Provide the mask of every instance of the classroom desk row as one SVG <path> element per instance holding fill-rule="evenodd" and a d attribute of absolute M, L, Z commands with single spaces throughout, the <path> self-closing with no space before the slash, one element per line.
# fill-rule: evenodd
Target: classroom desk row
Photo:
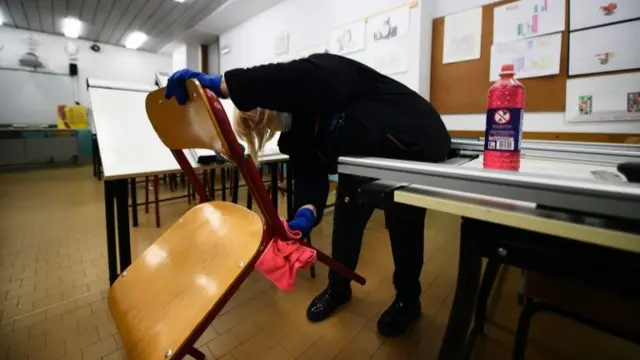
<path fill-rule="evenodd" d="M 614 183 L 620 184 L 629 198 L 629 204 L 637 210 L 625 215 L 609 216 L 544 206 L 535 202 L 488 196 L 447 188 L 447 182 L 437 183 L 436 172 L 448 173 L 445 168 L 417 163 L 393 164 L 383 159 L 341 158 L 340 174 L 376 177 L 386 181 L 393 201 L 460 216 L 461 222 L 459 269 L 454 301 L 439 356 L 440 360 L 468 359 L 472 356 L 476 340 L 483 331 L 488 298 L 500 265 L 506 264 L 526 270 L 581 282 L 619 294 L 640 296 L 640 288 L 637 279 L 640 274 L 640 225 L 634 217 L 640 212 L 640 186 L 613 179 L 605 180 L 593 174 L 604 172 L 620 175 L 614 166 L 599 166 L 554 160 L 522 159 L 521 172 L 555 178 L 562 173 L 568 180 Z M 526 341 L 526 326 L 519 330 L 513 352 L 513 359 L 523 359 Z M 482 157 L 473 160 L 465 159 L 453 165 L 476 170 L 482 166 Z M 482 258 L 490 260 L 488 265 L 481 284 Z M 420 181 L 420 173 L 429 174 L 430 181 Z"/>

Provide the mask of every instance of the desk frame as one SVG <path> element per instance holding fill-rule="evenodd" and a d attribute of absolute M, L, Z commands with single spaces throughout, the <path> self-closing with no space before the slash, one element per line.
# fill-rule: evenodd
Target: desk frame
<path fill-rule="evenodd" d="M 471 356 L 477 332 L 469 334 L 474 313 L 478 322 L 478 311 L 484 313 L 482 297 L 487 296 L 491 288 L 479 292 L 483 258 L 529 270 L 540 271 L 575 278 L 590 278 L 589 282 L 605 287 L 640 293 L 640 286 L 634 281 L 640 273 L 640 227 L 635 221 L 600 219 L 579 215 L 567 217 L 567 212 L 529 208 L 519 208 L 503 203 L 491 204 L 489 200 L 468 199 L 464 202 L 464 195 L 438 194 L 423 187 L 411 186 L 406 189 L 396 191 L 393 198 L 397 202 L 462 216 L 458 275 L 454 300 L 438 360 L 452 360 L 467 359 Z M 498 268 L 489 269 L 488 277 L 495 277 Z M 572 267 L 566 267 L 567 259 L 572 259 Z M 613 260 L 616 264 L 615 268 L 607 267 Z"/>

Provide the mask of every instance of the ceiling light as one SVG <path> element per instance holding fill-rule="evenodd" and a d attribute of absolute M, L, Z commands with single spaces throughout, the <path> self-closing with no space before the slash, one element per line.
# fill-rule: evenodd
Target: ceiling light
<path fill-rule="evenodd" d="M 186 0 L 175 0 L 173 1 L 180 3 L 182 3 Z"/>
<path fill-rule="evenodd" d="M 132 33 L 131 33 L 126 40 L 124 46 L 131 49 L 136 49 L 138 48 L 147 40 L 148 36 L 144 33 L 137 31 Z"/>
<path fill-rule="evenodd" d="M 82 22 L 75 18 L 68 17 L 63 20 L 63 32 L 66 37 L 73 38 L 78 38 L 81 32 L 82 28 Z"/>

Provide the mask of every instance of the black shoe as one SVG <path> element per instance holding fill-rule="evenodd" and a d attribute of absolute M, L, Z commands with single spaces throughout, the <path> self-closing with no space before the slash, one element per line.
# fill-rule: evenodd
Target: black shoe
<path fill-rule="evenodd" d="M 378 331 L 385 337 L 394 337 L 405 333 L 413 322 L 418 319 L 421 313 L 421 305 L 419 299 L 408 301 L 396 298 L 393 303 L 389 306 L 381 316 L 377 324 Z"/>
<path fill-rule="evenodd" d="M 331 288 L 327 288 L 320 294 L 313 299 L 307 310 L 307 317 L 310 322 L 320 322 L 330 317 L 338 307 L 348 302 L 351 298 L 351 288 L 337 290 Z"/>

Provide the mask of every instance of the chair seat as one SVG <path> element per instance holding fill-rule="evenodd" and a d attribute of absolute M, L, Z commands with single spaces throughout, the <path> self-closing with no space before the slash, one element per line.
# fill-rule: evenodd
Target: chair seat
<path fill-rule="evenodd" d="M 110 311 L 124 344 L 129 360 L 170 359 L 184 346 L 186 341 L 198 326 L 210 316 L 212 311 L 247 265 L 258 252 L 263 232 L 263 222 L 257 214 L 241 206 L 231 203 L 214 201 L 198 205 L 189 211 L 145 251 L 117 280 L 111 288 L 108 299 Z"/>

